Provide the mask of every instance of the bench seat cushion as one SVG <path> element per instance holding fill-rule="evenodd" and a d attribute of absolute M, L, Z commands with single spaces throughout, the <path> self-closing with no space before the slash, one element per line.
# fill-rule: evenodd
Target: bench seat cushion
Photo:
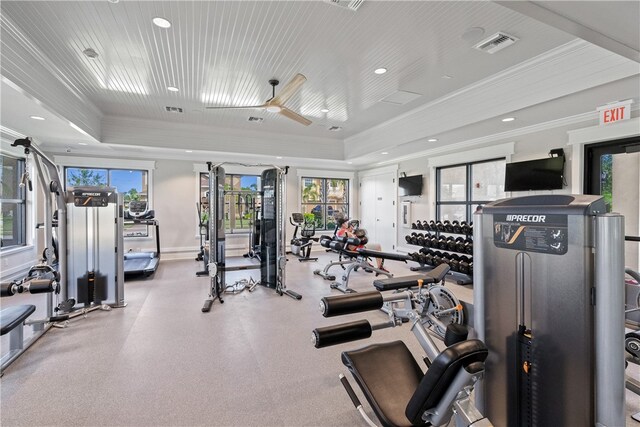
<path fill-rule="evenodd" d="M 1 332 L 0 335 L 4 335 L 16 327 L 21 325 L 36 309 L 35 305 L 21 305 L 17 306 L 12 306 L 4 308 L 0 311 L 0 328 Z"/>

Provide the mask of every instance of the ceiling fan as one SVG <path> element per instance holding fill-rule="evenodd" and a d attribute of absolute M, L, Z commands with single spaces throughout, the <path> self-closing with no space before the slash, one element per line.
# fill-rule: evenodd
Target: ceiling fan
<path fill-rule="evenodd" d="M 269 80 L 269 83 L 272 87 L 272 97 L 263 104 L 262 105 L 248 106 L 205 107 L 208 109 L 265 109 L 270 112 L 279 114 L 296 121 L 306 126 L 310 125 L 313 122 L 285 107 L 284 105 L 300 88 L 306 80 L 305 76 L 298 73 L 292 80 L 287 83 L 277 96 L 275 94 L 275 87 L 279 84 L 279 80 L 275 79 Z"/>

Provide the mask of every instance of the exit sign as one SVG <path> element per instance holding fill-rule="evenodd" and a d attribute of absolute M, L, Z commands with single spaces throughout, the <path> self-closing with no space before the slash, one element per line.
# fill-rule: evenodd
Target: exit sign
<path fill-rule="evenodd" d="M 599 113 L 600 123 L 601 126 L 626 120 L 630 119 L 631 107 L 632 100 L 623 101 L 609 104 L 596 108 Z"/>

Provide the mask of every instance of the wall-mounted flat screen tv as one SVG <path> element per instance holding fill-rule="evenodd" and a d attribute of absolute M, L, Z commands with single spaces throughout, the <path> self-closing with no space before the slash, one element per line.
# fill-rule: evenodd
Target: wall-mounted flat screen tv
<path fill-rule="evenodd" d="M 528 161 L 510 163 L 506 164 L 505 183 L 505 191 L 551 190 L 556 189 L 562 189 L 564 180 L 563 175 L 565 160 L 564 156 L 560 156 Z"/>
<path fill-rule="evenodd" d="M 416 175 L 414 176 L 400 177 L 398 183 L 399 181 L 399 196 L 417 196 L 422 194 L 423 184 L 423 175 Z"/>

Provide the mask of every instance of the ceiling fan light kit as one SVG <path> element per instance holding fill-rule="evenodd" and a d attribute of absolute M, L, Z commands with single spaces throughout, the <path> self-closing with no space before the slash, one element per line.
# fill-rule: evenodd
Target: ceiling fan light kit
<path fill-rule="evenodd" d="M 293 120 L 303 125 L 308 126 L 312 123 L 310 120 L 287 108 L 284 105 L 300 88 L 307 78 L 304 75 L 298 73 L 293 79 L 286 84 L 276 97 L 275 88 L 279 84 L 279 80 L 275 79 L 268 80 L 272 88 L 272 97 L 263 104 L 254 106 L 228 106 L 216 107 L 210 106 L 206 109 L 265 109 L 269 112 L 276 113 Z"/>

